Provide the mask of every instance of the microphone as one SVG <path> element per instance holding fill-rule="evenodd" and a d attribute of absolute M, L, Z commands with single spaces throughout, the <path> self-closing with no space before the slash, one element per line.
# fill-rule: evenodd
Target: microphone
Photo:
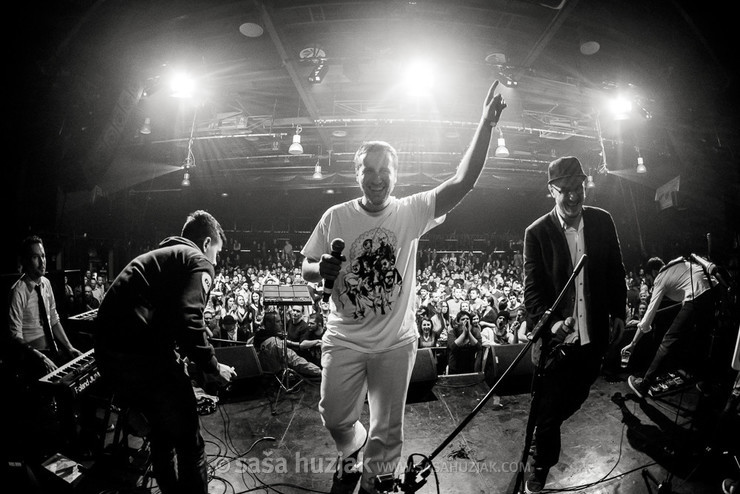
<path fill-rule="evenodd" d="M 568 317 L 559 325 L 556 323 L 551 329 L 553 332 L 553 341 L 557 344 L 563 343 L 567 336 L 571 333 L 575 331 L 575 321 L 573 317 Z"/>
<path fill-rule="evenodd" d="M 700 265 L 703 269 L 709 276 L 714 276 L 720 283 L 723 287 L 728 288 L 728 284 L 726 282 L 722 277 L 719 272 L 717 265 L 702 258 L 692 253 L 690 255 L 691 260 Z"/>
<path fill-rule="evenodd" d="M 707 258 L 708 260 L 711 259 L 711 233 L 707 233 L 706 235 L 707 243 Z"/>
<path fill-rule="evenodd" d="M 702 267 L 707 273 L 711 275 L 715 275 L 718 269 L 716 265 L 692 253 L 690 256 L 691 260 L 698 264 L 702 266 Z"/>
<path fill-rule="evenodd" d="M 345 246 L 345 242 L 340 238 L 335 238 L 331 244 L 331 256 L 341 261 L 342 253 Z M 333 288 L 334 280 L 325 280 L 324 284 L 322 300 L 324 302 L 328 302 L 330 298 Z"/>
<path fill-rule="evenodd" d="M 569 334 L 570 333 L 572 333 L 575 329 L 575 321 L 573 317 L 569 317 L 565 319 L 563 326 L 564 331 Z"/>

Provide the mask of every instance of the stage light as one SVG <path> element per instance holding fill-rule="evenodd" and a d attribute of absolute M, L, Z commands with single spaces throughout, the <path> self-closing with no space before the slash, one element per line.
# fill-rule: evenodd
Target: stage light
<path fill-rule="evenodd" d="M 497 147 L 494 154 L 495 157 L 504 158 L 510 155 L 509 151 L 506 146 L 504 137 L 501 129 L 499 127 L 499 136 L 497 142 Z"/>
<path fill-rule="evenodd" d="M 303 130 L 299 124 L 296 129 L 296 133 L 293 137 L 292 143 L 289 148 L 289 153 L 294 155 L 298 155 L 303 154 L 303 148 L 301 144 L 301 140 L 300 133 Z"/>
<path fill-rule="evenodd" d="M 636 172 L 639 174 L 643 174 L 647 173 L 647 169 L 644 163 L 644 160 L 640 153 L 639 148 L 638 150 L 638 154 Z"/>
<path fill-rule="evenodd" d="M 185 171 L 181 185 L 183 187 L 187 187 L 191 186 L 190 179 L 189 169 L 196 166 L 195 157 L 193 151 L 194 137 L 194 133 L 196 125 L 197 112 L 194 112 L 191 127 L 190 135 L 188 143 L 187 154 L 182 167 Z"/>
<path fill-rule="evenodd" d="M 311 73 L 308 78 L 308 81 L 313 84 L 317 84 L 322 82 L 327 72 L 328 72 L 329 66 L 325 59 L 320 59 Z"/>
<path fill-rule="evenodd" d="M 323 179 L 322 168 L 318 160 L 314 168 L 314 172 L 312 176 L 312 178 L 317 179 Z"/>
<path fill-rule="evenodd" d="M 586 187 L 589 188 L 595 188 L 595 183 L 593 177 L 594 176 L 590 174 L 587 176 L 587 180 Z"/>
<path fill-rule="evenodd" d="M 610 103 L 611 110 L 616 120 L 625 120 L 630 118 L 630 113 L 632 110 L 632 103 L 629 99 L 620 96 L 612 100 Z"/>
<path fill-rule="evenodd" d="M 175 73 L 170 80 L 171 96 L 179 98 L 192 98 L 195 88 L 195 80 L 183 73 Z"/>
<path fill-rule="evenodd" d="M 145 118 L 143 123 L 139 130 L 139 133 L 143 135 L 147 135 L 151 134 L 151 122 L 149 117 Z"/>
<path fill-rule="evenodd" d="M 434 86 L 436 77 L 434 66 L 429 62 L 422 60 L 417 60 L 408 65 L 404 78 L 404 84 L 407 94 L 411 96 L 425 96 L 430 94 L 431 90 Z"/>

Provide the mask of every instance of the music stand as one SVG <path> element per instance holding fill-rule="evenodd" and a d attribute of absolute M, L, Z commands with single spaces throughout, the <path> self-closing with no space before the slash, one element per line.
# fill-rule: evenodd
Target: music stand
<path fill-rule="evenodd" d="M 287 307 L 296 305 L 307 306 L 313 305 L 313 300 L 309 292 L 307 285 L 289 285 L 265 284 L 262 288 L 264 306 L 272 305 L 282 307 L 283 321 L 283 356 L 281 363 L 281 370 L 279 374 L 275 376 L 279 385 L 272 409 L 271 414 L 276 416 L 276 407 L 278 403 L 281 390 L 287 393 L 291 392 L 297 388 L 303 381 L 302 377 L 295 371 L 288 366 L 287 351 Z M 297 380 L 291 386 L 291 378 Z"/>

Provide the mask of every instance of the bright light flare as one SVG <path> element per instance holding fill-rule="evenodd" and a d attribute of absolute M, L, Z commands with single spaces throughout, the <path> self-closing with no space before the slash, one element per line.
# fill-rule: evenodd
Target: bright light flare
<path fill-rule="evenodd" d="M 172 96 L 179 98 L 192 98 L 196 87 L 195 80 L 187 74 L 183 73 L 174 73 L 170 80 L 170 87 Z"/>
<path fill-rule="evenodd" d="M 411 96 L 429 96 L 436 82 L 436 68 L 431 62 L 424 60 L 415 60 L 409 64 L 405 71 L 403 82 L 407 93 Z"/>
<path fill-rule="evenodd" d="M 620 120 L 625 120 L 630 118 L 630 113 L 632 110 L 632 104 L 631 100 L 622 96 L 620 96 L 610 101 L 610 109 L 614 115 L 615 119 Z"/>

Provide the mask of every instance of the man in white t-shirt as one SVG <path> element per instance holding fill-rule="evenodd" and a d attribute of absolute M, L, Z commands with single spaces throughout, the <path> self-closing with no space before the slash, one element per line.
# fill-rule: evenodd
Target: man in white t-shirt
<path fill-rule="evenodd" d="M 417 337 L 413 307 L 416 279 L 416 259 L 419 237 L 442 222 L 445 215 L 457 205 L 473 187 L 485 163 L 493 127 L 506 106 L 500 94 L 493 96 L 498 81 L 491 86 L 484 102 L 483 114 L 472 141 L 454 176 L 432 190 L 397 199 L 391 195 L 397 180 L 398 158 L 395 149 L 385 142 L 376 141 L 364 143 L 355 154 L 356 179 L 363 193 L 361 198 L 333 206 L 324 213 L 301 252 L 304 257 L 303 276 L 309 282 L 332 281 L 331 308 L 323 338 L 321 398 L 319 408 L 323 422 L 333 437 L 341 459 L 331 493 L 352 493 L 362 476 L 360 493 L 373 493 L 375 476 L 393 472 L 398 465 L 403 443 L 403 422 L 405 399 L 415 359 Z M 329 255 L 333 239 L 344 240 L 343 261 Z M 366 393 L 368 398 L 370 427 L 368 432 L 359 421 Z M 360 451 L 367 442 L 362 469 L 356 463 Z"/>

